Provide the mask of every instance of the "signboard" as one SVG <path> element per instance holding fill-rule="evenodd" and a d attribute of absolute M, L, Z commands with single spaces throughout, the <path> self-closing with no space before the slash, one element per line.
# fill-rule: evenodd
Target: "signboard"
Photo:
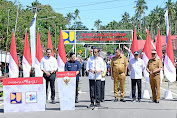
<path fill-rule="evenodd" d="M 64 43 L 75 43 L 75 39 L 74 41 L 75 37 L 75 31 L 63 31 L 63 37 Z"/>
<path fill-rule="evenodd" d="M 73 43 L 77 44 L 90 43 L 88 44 L 95 43 L 103 44 L 107 43 L 111 44 L 112 43 L 130 43 L 132 42 L 133 34 L 133 30 L 95 30 L 97 31 L 93 30 L 69 30 L 67 31 L 63 31 L 64 42 L 65 44 L 68 43 Z"/>
<path fill-rule="evenodd" d="M 45 111 L 45 89 L 44 84 L 43 77 L 31 77 L 27 78 L 11 78 L 3 79 L 3 88 L 4 106 L 4 112 L 22 112 L 39 111 Z"/>
<path fill-rule="evenodd" d="M 56 73 L 57 79 L 58 88 L 60 104 L 60 110 L 75 110 L 75 98 L 76 82 L 76 71 L 66 71 L 64 72 L 58 72 Z"/>

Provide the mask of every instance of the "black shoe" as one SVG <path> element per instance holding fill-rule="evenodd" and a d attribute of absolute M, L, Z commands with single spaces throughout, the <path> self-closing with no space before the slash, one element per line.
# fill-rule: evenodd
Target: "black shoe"
<path fill-rule="evenodd" d="M 88 106 L 90 107 L 94 107 L 94 103 L 92 103 Z"/>
<path fill-rule="evenodd" d="M 103 99 L 99 101 L 104 102 L 106 101 Z"/>
<path fill-rule="evenodd" d="M 156 99 L 155 103 L 159 103 L 158 99 L 157 101 Z"/>
<path fill-rule="evenodd" d="M 118 102 L 118 99 L 114 99 L 114 102 Z"/>
<path fill-rule="evenodd" d="M 52 104 L 55 104 L 56 103 L 55 100 L 52 100 Z"/>
<path fill-rule="evenodd" d="M 75 101 L 75 103 L 79 103 L 78 100 L 78 98 L 76 98 Z"/>
<path fill-rule="evenodd" d="M 136 102 L 136 99 L 133 99 L 132 102 Z"/>
<path fill-rule="evenodd" d="M 101 107 L 100 103 L 96 103 L 95 107 Z"/>
<path fill-rule="evenodd" d="M 149 103 L 153 103 L 157 101 L 153 100 L 151 101 L 149 101 Z"/>
<path fill-rule="evenodd" d="M 141 99 L 138 99 L 138 102 L 141 102 Z"/>
<path fill-rule="evenodd" d="M 125 102 L 127 101 L 124 99 L 120 99 L 120 101 Z"/>

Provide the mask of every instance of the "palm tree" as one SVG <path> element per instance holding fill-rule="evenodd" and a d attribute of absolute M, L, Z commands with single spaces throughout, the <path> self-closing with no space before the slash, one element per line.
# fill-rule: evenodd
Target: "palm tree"
<path fill-rule="evenodd" d="M 96 29 L 99 30 L 100 28 L 100 23 L 102 23 L 102 21 L 100 21 L 99 19 L 94 22 L 94 27 L 98 28 Z"/>
<path fill-rule="evenodd" d="M 169 19 L 169 21 L 170 23 L 173 18 L 173 14 L 175 11 L 174 7 L 174 3 L 172 2 L 170 1 L 172 0 L 168 0 L 168 2 L 166 2 L 166 7 L 164 7 L 168 9 Z"/>
<path fill-rule="evenodd" d="M 128 29 L 130 26 L 130 18 L 129 13 L 125 12 L 122 16 L 122 20 L 121 20 L 124 26 L 124 28 Z"/>
<path fill-rule="evenodd" d="M 106 27 L 106 29 L 111 30 L 119 29 L 118 28 L 118 24 L 114 19 L 113 21 L 109 23 Z"/>
<path fill-rule="evenodd" d="M 73 13 L 69 12 L 66 17 L 65 17 L 68 22 L 68 26 L 70 30 L 71 27 L 71 21 L 74 17 L 73 18 Z"/>
<path fill-rule="evenodd" d="M 145 14 L 145 10 L 149 9 L 148 8 L 146 5 L 146 4 L 145 0 L 136 0 L 138 1 L 134 1 L 136 2 L 136 6 L 134 7 L 135 9 L 135 11 L 137 15 L 139 18 L 139 30 L 141 33 L 141 20 L 142 14 Z"/>
<path fill-rule="evenodd" d="M 81 20 L 80 19 L 79 12 L 80 14 L 80 12 L 77 8 L 74 13 L 75 17 L 74 15 L 75 24 L 76 26 L 77 19 Z M 77 27 L 75 27 L 75 28 L 76 28 Z"/>
<path fill-rule="evenodd" d="M 177 34 L 177 2 L 177 0 L 174 7 L 175 7 L 175 12 L 176 10 L 175 15 L 175 19 L 174 17 L 175 22 L 174 20 L 175 24 L 175 34 Z"/>

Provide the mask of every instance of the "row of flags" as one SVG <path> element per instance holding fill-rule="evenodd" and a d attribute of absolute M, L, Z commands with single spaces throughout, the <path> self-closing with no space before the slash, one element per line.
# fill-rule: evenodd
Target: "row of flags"
<path fill-rule="evenodd" d="M 35 41 L 36 29 L 36 20 L 37 14 L 35 12 L 30 28 L 31 53 L 30 54 L 30 49 L 28 41 L 27 30 L 25 33 L 25 37 L 23 55 L 22 64 L 23 62 L 23 73 L 24 77 L 29 77 L 30 75 L 31 68 L 34 64 L 35 66 L 35 75 L 38 76 L 42 76 L 42 73 L 40 69 L 40 62 L 43 57 L 42 49 L 41 44 L 39 32 L 38 30 L 37 34 L 37 41 Z M 169 28 L 168 14 L 168 10 L 167 9 L 165 15 L 166 33 L 166 39 L 167 45 L 165 57 L 164 62 L 164 73 L 166 77 L 170 82 L 174 82 L 176 79 L 176 70 L 174 62 L 174 56 L 171 35 Z M 18 77 L 19 69 L 17 54 L 16 50 L 15 37 L 13 32 L 10 50 L 9 69 L 9 77 Z M 60 29 L 60 34 L 59 41 L 57 58 L 58 66 L 58 71 L 63 71 L 64 66 L 66 62 L 66 56 L 64 44 L 63 39 L 62 32 Z M 152 42 L 149 32 L 149 30 L 147 30 L 146 42 L 145 43 L 143 51 L 143 59 L 146 66 L 148 62 L 151 57 L 151 40 Z M 136 30 L 134 30 L 132 45 L 131 44 L 130 59 L 134 57 L 133 53 L 135 52 L 133 51 L 138 51 L 138 44 L 137 39 Z M 156 46 L 156 51 L 159 59 L 162 61 L 162 48 L 160 34 L 160 30 L 158 30 L 158 34 Z M 48 35 L 48 43 L 47 48 L 50 48 L 52 51 L 52 56 L 54 56 L 53 47 L 50 32 L 49 30 Z M 144 74 L 145 78 L 149 83 L 149 75 L 145 69 Z M 161 71 L 161 76 L 163 73 L 163 71 Z"/>
<path fill-rule="evenodd" d="M 176 79 L 176 70 L 174 62 L 174 57 L 172 41 L 171 36 L 170 30 L 169 30 L 167 43 L 166 48 L 166 52 L 164 62 L 164 72 L 165 76 L 170 82 L 174 82 Z M 146 42 L 145 43 L 143 50 L 143 60 L 146 66 L 147 66 L 149 59 L 151 59 L 151 38 L 149 32 L 149 30 L 147 30 Z M 160 29 L 158 29 L 158 33 L 157 37 L 156 46 L 157 58 L 161 60 L 161 62 L 163 61 L 162 58 L 162 46 L 160 33 Z M 138 50 L 138 45 L 136 31 L 135 29 L 134 31 L 132 44 L 131 46 L 130 59 L 134 58 L 134 51 L 138 51 L 139 49 Z M 149 74 L 145 69 L 144 71 L 144 76 L 147 82 L 149 82 Z M 162 69 L 160 73 L 161 75 L 161 80 L 163 77 L 163 71 Z"/>
<path fill-rule="evenodd" d="M 12 78 L 17 78 L 19 75 L 19 65 L 16 48 L 15 37 L 14 33 L 13 32 L 12 37 L 10 51 L 9 69 L 9 77 Z M 22 64 L 23 70 L 23 77 L 30 77 L 30 74 L 32 66 L 32 56 L 30 50 L 30 48 L 28 40 L 27 31 L 25 33 L 24 47 L 23 52 Z M 38 30 L 37 35 L 36 45 L 35 49 L 36 53 L 34 65 L 35 69 L 35 76 L 38 77 L 42 77 L 43 75 L 43 73 L 40 68 L 40 64 L 41 60 L 43 57 L 43 55 L 41 43 L 39 32 Z M 58 64 L 58 71 L 64 71 L 64 66 L 67 60 L 66 57 L 65 49 L 63 40 L 62 31 L 63 30 L 60 30 L 60 34 L 58 48 L 57 60 Z M 50 48 L 52 51 L 52 55 L 50 56 L 54 56 L 52 42 L 50 34 L 50 30 L 48 33 L 48 43 L 47 48 Z"/>

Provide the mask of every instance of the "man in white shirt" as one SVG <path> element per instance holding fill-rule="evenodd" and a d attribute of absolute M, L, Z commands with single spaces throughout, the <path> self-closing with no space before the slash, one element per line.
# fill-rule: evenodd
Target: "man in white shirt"
<path fill-rule="evenodd" d="M 58 67 L 57 66 L 57 60 L 52 56 L 51 55 L 52 51 L 51 49 L 47 49 L 46 52 L 46 56 L 42 58 L 40 65 L 41 69 L 43 72 L 43 76 L 46 80 L 46 95 L 47 97 L 48 83 L 50 82 L 51 91 L 51 95 L 52 103 L 55 104 L 55 84 L 56 72 Z"/>
<path fill-rule="evenodd" d="M 135 102 L 136 100 L 136 95 L 135 97 L 136 89 L 136 83 L 138 87 L 138 102 L 141 102 L 141 80 L 143 76 L 142 75 L 143 70 L 145 69 L 145 65 L 143 60 L 139 58 L 139 53 L 140 52 L 136 51 L 134 53 L 134 58 L 130 60 L 128 67 L 130 72 L 131 81 L 132 89 L 132 98 L 133 98 L 132 102 Z"/>
<path fill-rule="evenodd" d="M 98 57 L 99 50 L 97 49 L 93 49 L 93 54 L 94 56 L 89 58 L 87 62 L 86 69 L 89 73 L 89 77 L 88 75 L 89 80 L 90 92 L 90 96 L 91 102 L 90 107 L 93 107 L 94 106 L 94 102 L 96 102 L 95 106 L 98 107 L 100 106 L 100 97 L 101 93 L 100 95 L 101 89 L 101 79 L 102 77 L 101 72 L 105 71 L 104 70 L 103 59 L 100 57 Z"/>

